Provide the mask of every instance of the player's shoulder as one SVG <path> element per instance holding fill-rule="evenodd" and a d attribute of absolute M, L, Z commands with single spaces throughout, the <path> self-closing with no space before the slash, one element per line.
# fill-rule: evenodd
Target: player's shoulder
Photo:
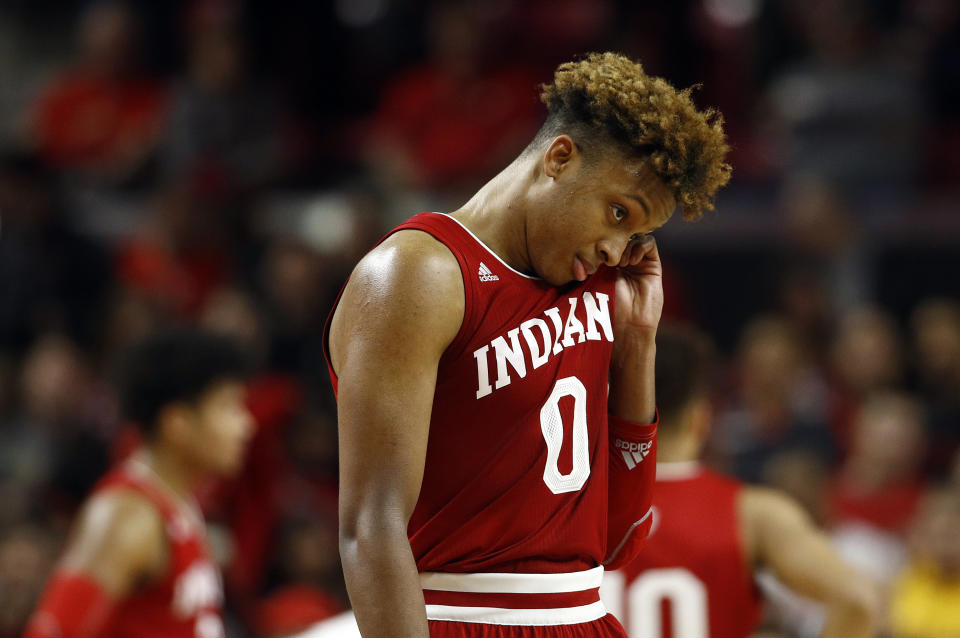
<path fill-rule="evenodd" d="M 373 272 L 400 275 L 415 275 L 436 280 L 451 279 L 460 280 L 459 263 L 450 249 L 442 242 L 430 234 L 419 229 L 402 229 L 391 234 L 361 260 L 354 271 L 355 275 Z"/>
<path fill-rule="evenodd" d="M 158 508 L 144 495 L 132 488 L 123 486 L 112 486 L 94 493 L 83 506 L 73 529 L 61 562 L 61 568 L 93 577 L 114 595 L 123 595 L 138 579 L 151 577 L 162 570 L 167 552 L 163 517 Z"/>
<path fill-rule="evenodd" d="M 745 486 L 741 491 L 739 499 L 742 511 L 748 516 L 766 521 L 787 522 L 794 520 L 802 521 L 806 519 L 806 514 L 800 505 L 793 499 L 781 491 L 766 486 Z"/>
<path fill-rule="evenodd" d="M 375 301 L 380 306 L 388 305 L 407 310 L 407 306 L 441 306 L 462 313 L 464 302 L 464 285 L 459 263 L 454 255 L 447 246 L 429 234 L 416 229 L 405 229 L 393 233 L 365 256 L 354 269 L 346 293 L 361 293 L 364 299 Z"/>
<path fill-rule="evenodd" d="M 386 342 L 401 343 L 405 346 L 419 345 L 418 351 L 441 352 L 455 339 L 463 322 L 466 304 L 464 282 L 457 259 L 445 245 L 425 232 L 410 229 L 398 231 L 387 238 L 361 260 L 355 268 L 344 290 L 331 322 L 329 336 L 331 363 L 338 372 L 347 354 L 345 350 L 352 336 L 363 335 L 362 341 L 381 349 Z"/>
<path fill-rule="evenodd" d="M 164 524 L 163 515 L 154 503 L 142 493 L 131 487 L 117 485 L 95 491 L 81 509 L 71 537 L 70 549 L 67 554 L 68 563 L 72 556 L 85 562 L 91 558 L 103 555 L 127 556 L 133 562 L 147 562 L 162 551 L 164 544 Z"/>
<path fill-rule="evenodd" d="M 100 534 L 108 536 L 119 542 L 142 542 L 162 535 L 164 524 L 163 516 L 157 505 L 136 488 L 118 485 L 94 493 L 84 506 L 81 513 L 81 524 Z"/>

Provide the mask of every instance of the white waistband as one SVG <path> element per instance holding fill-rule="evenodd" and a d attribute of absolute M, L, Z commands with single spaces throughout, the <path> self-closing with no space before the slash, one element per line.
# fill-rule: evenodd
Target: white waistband
<path fill-rule="evenodd" d="M 582 591 L 599 587 L 603 577 L 603 567 L 599 566 L 591 569 L 579 572 L 548 574 L 506 573 L 458 573 L 426 572 L 420 574 L 421 588 L 438 591 L 481 593 L 558 593 Z"/>
<path fill-rule="evenodd" d="M 606 610 L 601 600 L 590 604 L 576 607 L 548 609 L 514 609 L 483 607 L 468 607 L 441 605 L 425 605 L 428 620 L 509 625 L 535 626 L 575 624 L 594 621 L 606 615 Z"/>

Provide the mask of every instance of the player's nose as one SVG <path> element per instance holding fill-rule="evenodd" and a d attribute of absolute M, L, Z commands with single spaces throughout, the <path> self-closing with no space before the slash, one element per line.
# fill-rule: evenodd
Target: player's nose
<path fill-rule="evenodd" d="M 597 253 L 600 257 L 602 262 L 608 266 L 615 267 L 619 265 L 623 253 L 629 242 L 613 238 L 609 238 L 601 241 L 597 245 Z"/>

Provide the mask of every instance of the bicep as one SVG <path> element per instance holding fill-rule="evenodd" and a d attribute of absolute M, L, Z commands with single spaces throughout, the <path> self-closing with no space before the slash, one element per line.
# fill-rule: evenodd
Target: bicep
<path fill-rule="evenodd" d="M 338 378 L 341 516 L 348 526 L 365 510 L 394 512 L 408 519 L 419 496 L 438 366 L 442 353 L 456 335 L 462 319 L 463 291 L 458 266 L 450 253 L 410 254 L 388 243 L 385 250 L 366 257 L 349 282 L 331 326 L 330 347 Z"/>
<path fill-rule="evenodd" d="M 784 496 L 763 490 L 753 490 L 743 496 L 748 500 L 747 507 L 752 509 L 751 517 L 755 528 L 753 536 L 757 545 L 755 555 L 761 565 L 769 567 L 784 584 L 801 594 L 826 602 L 840 598 L 853 578 L 851 571 L 833 549 L 828 539 L 814 524 L 807 514 L 797 505 Z"/>

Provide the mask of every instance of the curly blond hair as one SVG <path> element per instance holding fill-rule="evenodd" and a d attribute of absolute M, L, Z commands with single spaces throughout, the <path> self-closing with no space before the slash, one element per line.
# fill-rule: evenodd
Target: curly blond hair
<path fill-rule="evenodd" d="M 608 52 L 590 54 L 580 60 L 561 64 L 555 72 L 553 83 L 542 85 L 541 98 L 551 112 L 540 134 L 558 132 L 566 128 L 583 128 L 594 133 L 602 131 L 627 148 L 630 154 L 646 159 L 660 178 L 672 191 L 687 220 L 700 218 L 704 210 L 712 210 L 716 191 L 730 180 L 731 166 L 723 160 L 729 148 L 726 142 L 721 114 L 714 109 L 697 110 L 690 97 L 692 87 L 678 91 L 662 78 L 647 75 L 640 64 L 620 54 Z M 586 140 L 575 140 L 580 145 Z"/>

